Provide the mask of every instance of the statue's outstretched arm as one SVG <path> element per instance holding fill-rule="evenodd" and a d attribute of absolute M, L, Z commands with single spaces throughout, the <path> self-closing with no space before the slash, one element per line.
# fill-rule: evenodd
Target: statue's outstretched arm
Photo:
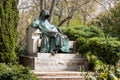
<path fill-rule="evenodd" d="M 62 35 L 62 30 L 60 28 L 56 27 L 60 34 L 61 33 Z"/>

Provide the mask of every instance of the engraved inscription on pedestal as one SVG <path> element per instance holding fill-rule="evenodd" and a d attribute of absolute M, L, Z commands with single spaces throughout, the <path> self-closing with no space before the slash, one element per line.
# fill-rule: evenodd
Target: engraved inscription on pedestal
<path fill-rule="evenodd" d="M 70 55 L 72 54 L 69 54 L 65 55 L 67 54 L 60 54 L 62 55 L 56 54 L 56 56 L 50 56 L 50 55 L 48 52 L 47 54 L 45 53 L 46 54 L 38 53 L 40 54 L 38 58 L 37 56 L 35 59 L 35 70 L 42 71 L 77 71 L 80 65 L 84 65 L 84 63 L 82 62 L 87 61 L 79 57 L 75 56 L 72 56 L 76 54 Z M 66 55 L 66 56 L 67 57 L 63 57 L 61 56 L 65 56 Z M 45 56 L 46 55 L 46 57 L 42 57 Z M 67 55 L 69 56 L 68 58 Z"/>

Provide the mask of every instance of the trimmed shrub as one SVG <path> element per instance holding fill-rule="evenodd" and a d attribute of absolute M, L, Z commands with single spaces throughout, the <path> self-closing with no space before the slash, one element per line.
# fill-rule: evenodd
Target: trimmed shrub
<path fill-rule="evenodd" d="M 96 56 L 97 58 L 98 59 L 105 63 L 106 64 L 115 65 L 117 64 L 119 59 L 120 59 L 120 41 L 116 40 L 118 39 L 112 38 L 106 38 L 95 37 L 87 39 L 83 38 L 78 38 L 76 43 L 78 44 L 76 44 L 77 50 L 80 54 L 85 55 L 89 52 L 93 54 L 92 55 Z"/>
<path fill-rule="evenodd" d="M 30 70 L 30 69 L 24 67 L 19 65 L 10 65 L 12 64 L 7 65 L 3 63 L 0 63 L 0 80 L 38 80 L 36 78 Z"/>
<path fill-rule="evenodd" d="M 0 3 L 0 62 L 5 62 L 7 63 L 15 61 L 16 57 L 15 50 L 14 52 L 16 43 L 17 37 L 17 31 L 18 17 L 17 3 L 18 3 L 17 1 L 19 0 L 1 0 Z"/>
<path fill-rule="evenodd" d="M 76 41 L 76 46 L 77 52 L 78 52 L 83 55 L 85 55 L 88 51 L 89 53 L 89 50 L 88 39 L 84 38 L 80 37 L 82 38 L 78 38 Z"/>
<path fill-rule="evenodd" d="M 76 40 L 78 38 L 82 37 L 86 38 L 97 37 L 103 37 L 104 35 L 103 31 L 98 28 L 97 28 L 93 26 L 81 26 L 83 25 L 79 26 L 70 27 L 66 29 L 62 29 L 64 34 L 66 34 L 70 40 Z"/>
<path fill-rule="evenodd" d="M 95 55 L 101 60 L 105 63 L 108 64 L 112 65 L 116 65 L 117 64 L 119 59 L 120 59 L 120 41 L 115 40 L 117 39 L 111 38 L 107 38 L 109 39 L 103 38 L 92 38 L 89 40 L 89 44 L 88 44 L 90 47 L 91 54 L 92 53 Z"/>
<path fill-rule="evenodd" d="M 87 60 L 88 58 L 89 70 L 95 71 L 99 69 L 100 69 L 101 65 L 105 65 L 104 64 L 100 59 L 99 61 L 98 57 L 93 54 L 92 55 L 89 51 L 86 55 Z"/>

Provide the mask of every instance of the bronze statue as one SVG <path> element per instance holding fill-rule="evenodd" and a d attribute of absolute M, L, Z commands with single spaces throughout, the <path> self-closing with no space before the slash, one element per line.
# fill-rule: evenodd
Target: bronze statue
<path fill-rule="evenodd" d="M 60 29 L 57 27 L 51 24 L 47 19 L 49 18 L 49 14 L 47 10 L 42 10 L 40 14 L 39 18 L 36 19 L 32 22 L 31 27 L 40 29 L 40 30 L 42 33 L 42 41 L 40 49 L 41 54 L 42 53 L 49 53 L 47 52 L 54 53 L 52 54 L 59 52 L 57 51 L 65 52 L 69 52 L 69 38 L 68 40 L 67 36 L 63 35 Z"/>

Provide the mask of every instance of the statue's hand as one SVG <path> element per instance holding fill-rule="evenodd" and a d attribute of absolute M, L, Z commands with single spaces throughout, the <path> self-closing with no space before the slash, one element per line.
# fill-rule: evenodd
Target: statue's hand
<path fill-rule="evenodd" d="M 60 28 L 56 27 L 59 33 L 62 33 L 62 30 Z"/>
<path fill-rule="evenodd" d="M 57 32 L 51 31 L 47 31 L 47 35 L 50 37 L 57 37 L 55 36 L 59 33 Z"/>
<path fill-rule="evenodd" d="M 39 24 L 38 28 L 41 32 L 42 30 L 42 29 L 40 25 Z"/>

